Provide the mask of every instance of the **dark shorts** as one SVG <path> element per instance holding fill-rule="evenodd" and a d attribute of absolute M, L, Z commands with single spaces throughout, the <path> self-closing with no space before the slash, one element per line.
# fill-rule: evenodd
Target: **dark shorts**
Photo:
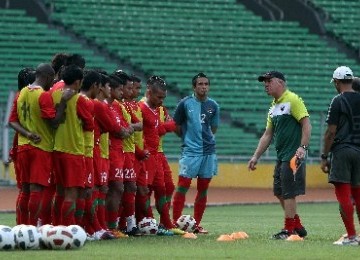
<path fill-rule="evenodd" d="M 297 171 L 295 175 L 294 175 L 289 162 L 284 162 L 278 161 L 275 167 L 274 174 L 273 191 L 275 196 L 280 196 L 284 199 L 294 198 L 299 195 L 305 195 L 306 164 L 304 162 Z"/>
<path fill-rule="evenodd" d="M 332 153 L 331 158 L 331 165 L 329 177 L 329 183 L 334 183 L 338 182 L 343 183 L 348 183 L 354 186 L 360 185 L 360 151 L 347 147 L 345 147 Z"/>

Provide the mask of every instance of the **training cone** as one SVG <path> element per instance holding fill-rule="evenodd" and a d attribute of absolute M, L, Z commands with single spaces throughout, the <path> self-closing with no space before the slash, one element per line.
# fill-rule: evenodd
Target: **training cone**
<path fill-rule="evenodd" d="M 197 236 L 193 233 L 186 232 L 184 235 L 182 235 L 183 238 L 192 239 L 197 239 Z"/>
<path fill-rule="evenodd" d="M 304 239 L 297 235 L 291 235 L 285 240 L 290 241 L 303 241 Z"/>
<path fill-rule="evenodd" d="M 232 235 L 225 234 L 224 235 L 220 235 L 217 239 L 217 241 L 227 242 L 230 241 L 235 241 L 235 239 L 230 236 Z"/>
<path fill-rule="evenodd" d="M 237 240 L 238 239 L 247 239 L 249 237 L 247 233 L 242 231 L 238 232 L 235 232 L 230 235 L 233 239 Z"/>

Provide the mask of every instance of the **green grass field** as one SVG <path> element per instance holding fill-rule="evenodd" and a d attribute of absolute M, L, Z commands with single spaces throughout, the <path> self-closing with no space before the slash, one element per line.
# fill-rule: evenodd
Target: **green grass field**
<path fill-rule="evenodd" d="M 221 258 L 236 259 L 340 259 L 345 258 L 349 259 L 359 257 L 359 248 L 338 246 L 331 244 L 345 232 L 338 211 L 338 206 L 334 203 L 325 203 L 323 204 L 299 204 L 299 212 L 307 229 L 309 234 L 305 241 L 293 242 L 270 240 L 271 235 L 281 229 L 283 222 L 283 215 L 279 205 L 253 205 L 209 207 L 206 212 L 202 223 L 211 233 L 207 235 L 198 235 L 197 240 L 185 239 L 179 236 L 171 237 L 148 236 L 107 241 L 88 242 L 81 250 L 57 251 L 44 250 L 0 252 L 0 259 L 96 259 L 207 259 Z M 235 231 L 244 231 L 248 233 L 249 239 L 230 242 L 216 242 L 217 237 L 221 234 L 231 233 Z M 0 214 L 0 224 L 14 226 L 14 214 L 5 214 Z M 185 209 L 185 214 L 191 214 L 193 209 Z"/>

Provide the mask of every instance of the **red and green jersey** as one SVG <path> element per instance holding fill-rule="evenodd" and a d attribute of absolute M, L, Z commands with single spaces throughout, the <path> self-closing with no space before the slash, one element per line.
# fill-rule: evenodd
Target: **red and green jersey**
<path fill-rule="evenodd" d="M 132 123 L 138 123 L 139 121 L 136 117 L 133 112 L 132 106 L 129 104 L 131 103 L 126 101 L 122 103 L 121 104 L 123 116 L 125 120 L 129 125 Z M 135 151 L 135 142 L 134 138 L 135 134 L 133 133 L 128 137 L 124 139 L 123 140 L 123 151 L 126 152 L 130 152 L 134 153 Z"/>
<path fill-rule="evenodd" d="M 84 141 L 85 151 L 84 153 L 85 157 L 93 158 L 94 140 L 94 130 L 91 131 L 84 131 Z M 94 121 L 94 105 L 93 100 L 84 95 L 82 95 L 85 99 L 90 113 L 91 113 L 93 119 Z"/>

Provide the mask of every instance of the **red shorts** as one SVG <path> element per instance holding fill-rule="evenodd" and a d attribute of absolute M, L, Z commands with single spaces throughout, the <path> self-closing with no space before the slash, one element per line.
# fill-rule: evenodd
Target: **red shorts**
<path fill-rule="evenodd" d="M 55 183 L 61 185 L 66 188 L 75 187 L 84 187 L 85 171 L 85 160 L 83 155 L 76 155 L 55 151 L 54 152 L 54 163 Z"/>
<path fill-rule="evenodd" d="M 154 153 L 156 154 L 151 154 L 147 160 L 145 160 L 145 164 L 147 171 L 148 181 L 148 185 L 157 186 L 165 186 L 164 179 L 164 173 L 161 158 L 158 153 Z"/>
<path fill-rule="evenodd" d="M 89 157 L 85 157 L 85 177 L 84 184 L 86 188 L 90 188 L 94 187 L 94 162 L 93 158 Z"/>
<path fill-rule="evenodd" d="M 49 186 L 50 177 L 53 167 L 52 153 L 40 149 L 36 147 L 18 152 L 17 159 L 18 170 L 20 174 L 20 179 L 21 183 L 29 183 L 38 184 L 44 186 Z"/>
<path fill-rule="evenodd" d="M 114 181 L 123 182 L 123 173 L 124 159 L 124 155 L 123 151 L 111 151 L 111 149 L 109 155 L 110 163 L 110 167 L 109 172 L 108 181 Z"/>
<path fill-rule="evenodd" d="M 135 154 L 131 152 L 125 152 L 124 155 L 124 159 L 123 172 L 124 182 L 136 182 L 137 177 L 134 168 Z"/>
<path fill-rule="evenodd" d="M 97 186 L 106 186 L 108 182 L 108 178 L 109 168 L 110 167 L 109 163 L 109 159 L 102 158 L 100 154 L 100 151 L 99 146 L 95 146 L 94 149 L 93 155 L 94 175 L 94 185 Z"/>
<path fill-rule="evenodd" d="M 20 189 L 22 188 L 21 181 L 21 173 L 20 168 L 18 164 L 18 160 L 14 159 L 13 158 L 13 163 L 14 167 L 15 175 L 16 180 L 17 188 Z"/>
<path fill-rule="evenodd" d="M 137 177 L 136 182 L 137 186 L 146 186 L 148 185 L 147 174 L 146 170 L 145 163 L 144 161 L 135 160 L 134 163 L 134 169 Z"/>

